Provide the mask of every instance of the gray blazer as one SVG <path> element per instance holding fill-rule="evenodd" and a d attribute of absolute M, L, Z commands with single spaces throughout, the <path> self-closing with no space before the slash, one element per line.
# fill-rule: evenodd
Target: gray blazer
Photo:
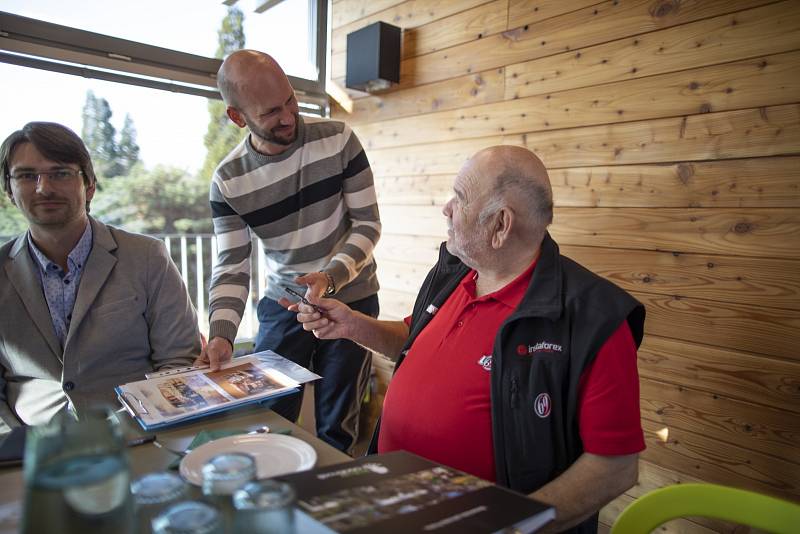
<path fill-rule="evenodd" d="M 143 379 L 145 373 L 155 369 L 189 365 L 200 351 L 200 339 L 196 314 L 184 284 L 163 243 L 156 239 L 119 230 L 90 218 L 93 231 L 93 245 L 82 275 L 69 329 L 62 349 L 56 336 L 34 261 L 29 252 L 25 234 L 0 247 L 0 420 L 0 433 L 20 424 L 42 424 L 70 402 L 78 411 L 98 401 L 117 405 L 114 387 L 122 383 Z"/>

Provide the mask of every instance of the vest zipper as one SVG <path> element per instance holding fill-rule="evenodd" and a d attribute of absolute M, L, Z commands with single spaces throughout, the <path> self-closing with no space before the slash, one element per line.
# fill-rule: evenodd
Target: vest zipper
<path fill-rule="evenodd" d="M 510 405 L 513 409 L 519 407 L 518 381 L 517 376 L 511 376 L 511 386 Z"/>

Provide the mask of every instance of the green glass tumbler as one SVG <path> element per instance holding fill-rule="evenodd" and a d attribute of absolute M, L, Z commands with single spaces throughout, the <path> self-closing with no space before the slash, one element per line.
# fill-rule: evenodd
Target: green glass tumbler
<path fill-rule="evenodd" d="M 77 415 L 63 410 L 47 424 L 31 427 L 28 432 L 24 461 L 25 497 L 21 531 L 26 534 L 52 533 L 75 534 L 91 532 L 131 533 L 134 525 L 134 510 L 130 487 L 130 471 L 119 419 L 111 408 L 90 408 Z"/>

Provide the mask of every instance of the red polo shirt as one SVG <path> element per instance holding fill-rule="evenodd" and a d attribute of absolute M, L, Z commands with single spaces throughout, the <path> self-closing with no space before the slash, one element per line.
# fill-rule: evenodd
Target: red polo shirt
<path fill-rule="evenodd" d="M 469 272 L 415 341 L 393 378 L 385 397 L 378 446 L 379 452 L 405 450 L 492 481 L 496 480 L 491 427 L 490 376 L 492 348 L 499 327 L 520 303 L 532 277 L 535 261 L 523 274 L 496 292 L 475 298 L 476 271 Z M 604 455 L 630 454 L 645 449 L 639 414 L 639 393 L 635 342 L 625 321 L 603 346 L 593 364 L 584 371 L 579 384 L 579 418 L 580 434 L 586 452 Z"/>

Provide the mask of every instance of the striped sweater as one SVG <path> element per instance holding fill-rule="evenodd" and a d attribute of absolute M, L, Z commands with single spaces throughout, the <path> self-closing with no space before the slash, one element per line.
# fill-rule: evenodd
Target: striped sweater
<path fill-rule="evenodd" d="M 317 271 L 325 271 L 333 277 L 337 291 L 336 298 L 344 302 L 352 302 L 374 294 L 378 291 L 373 249 L 380 236 L 381 227 L 372 174 L 365 152 L 356 136 L 347 125 L 339 121 L 301 117 L 298 126 L 298 138 L 284 153 L 274 156 L 263 155 L 254 150 L 247 136 L 218 166 L 212 179 L 210 194 L 214 231 L 218 240 L 217 263 L 213 270 L 209 299 L 210 327 L 209 339 L 218 336 L 234 341 L 243 314 L 250 287 L 251 231 L 259 238 L 265 251 L 267 270 L 267 297 L 276 300 L 285 295 L 282 286 L 289 286 L 304 294 L 306 288 L 293 283 L 296 276 Z"/>

